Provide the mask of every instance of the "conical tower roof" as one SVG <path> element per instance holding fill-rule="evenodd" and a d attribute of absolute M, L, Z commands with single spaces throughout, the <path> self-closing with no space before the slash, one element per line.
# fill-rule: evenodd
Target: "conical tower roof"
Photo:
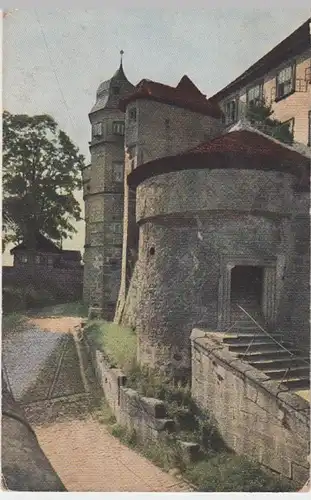
<path fill-rule="evenodd" d="M 99 86 L 96 93 L 96 102 L 91 111 L 91 113 L 98 111 L 105 108 L 118 108 L 119 100 L 122 96 L 123 97 L 134 89 L 134 87 L 128 80 L 124 72 L 122 59 L 123 51 L 121 51 L 121 59 L 119 67 L 110 79 L 103 81 Z"/>

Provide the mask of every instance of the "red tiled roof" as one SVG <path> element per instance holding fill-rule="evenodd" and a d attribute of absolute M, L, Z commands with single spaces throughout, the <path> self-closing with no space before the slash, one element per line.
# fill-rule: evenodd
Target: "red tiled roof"
<path fill-rule="evenodd" d="M 185 155 L 219 153 L 235 153 L 250 156 L 266 156 L 279 162 L 283 161 L 300 164 L 305 163 L 308 161 L 303 155 L 280 144 L 258 133 L 246 130 L 238 130 L 219 136 L 212 140 L 202 143 L 194 148 L 193 148 L 181 154 Z"/>
<path fill-rule="evenodd" d="M 255 132 L 244 130 L 230 132 L 203 143 L 178 155 L 160 158 L 138 166 L 128 177 L 128 184 L 134 186 L 146 179 L 164 173 L 188 169 L 229 169 L 233 168 L 267 170 L 287 172 L 297 177 L 299 182 L 304 189 L 308 189 L 309 183 L 310 159 L 291 149 L 278 143 L 271 139 Z"/>
<path fill-rule="evenodd" d="M 157 82 L 145 79 L 138 83 L 133 93 L 120 101 L 120 109 L 124 111 L 129 103 L 134 100 L 141 99 L 148 99 L 176 106 L 187 109 L 209 116 L 219 118 L 223 115 L 218 104 L 209 102 L 201 92 L 197 88 L 189 78 L 185 75 L 178 84 L 176 88 Z"/>
<path fill-rule="evenodd" d="M 206 97 L 205 95 L 200 92 L 200 91 L 187 75 L 184 75 L 181 79 L 176 88 L 177 89 L 185 93 L 195 96 L 202 97 Z"/>

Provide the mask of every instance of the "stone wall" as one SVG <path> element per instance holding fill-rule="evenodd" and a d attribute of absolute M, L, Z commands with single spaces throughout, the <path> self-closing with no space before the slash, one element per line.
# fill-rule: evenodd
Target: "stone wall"
<path fill-rule="evenodd" d="M 86 230 L 84 261 L 85 266 L 83 294 L 84 302 L 88 305 L 101 308 L 105 319 L 113 319 L 120 283 L 122 253 L 121 255 L 122 241 L 123 211 L 123 197 L 124 135 L 113 134 L 113 121 L 124 122 L 124 114 L 118 108 L 99 110 L 90 115 L 91 123 L 102 123 L 102 135 L 98 137 L 93 137 L 90 145 L 91 159 L 91 165 L 84 174 L 84 191 Z M 121 178 L 119 171 L 122 165 Z"/>
<path fill-rule="evenodd" d="M 270 309 L 273 302 L 273 310 L 267 320 L 271 321 L 274 329 L 282 329 L 289 334 L 290 328 L 297 323 L 298 327 L 292 335 L 296 342 L 307 344 L 309 336 L 308 315 L 303 309 L 309 302 L 309 288 L 305 277 L 309 275 L 306 250 L 308 243 L 301 247 L 301 240 L 305 241 L 308 231 L 306 206 L 299 209 L 304 218 L 302 227 L 296 223 L 298 209 L 293 202 L 295 179 L 292 175 L 277 171 L 249 170 L 236 160 L 238 168 L 210 170 L 187 170 L 158 175 L 141 183 L 136 190 L 136 219 L 139 226 L 139 245 L 138 258 L 123 312 L 123 322 L 136 328 L 139 341 L 139 356 L 142 363 L 164 365 L 175 371 L 190 371 L 190 349 L 189 336 L 193 327 L 203 324 L 213 330 L 224 327 L 222 322 L 230 320 L 229 306 L 227 318 L 223 318 L 225 298 L 230 305 L 230 285 L 225 280 L 226 272 L 230 280 L 230 269 L 236 265 L 246 265 L 259 266 L 272 271 L 265 281 L 273 284 L 265 293 L 265 300 Z M 296 294 L 302 304 L 297 310 L 285 299 L 292 294 Z M 286 331 L 282 317 L 286 308 L 288 318 Z M 301 272 L 297 274 L 297 262 L 302 263 Z"/>
<path fill-rule="evenodd" d="M 129 283 L 132 276 L 130 259 L 133 253 L 137 253 L 138 247 L 137 241 L 138 227 L 135 220 L 136 208 L 136 192 L 130 190 L 127 183 L 127 177 L 137 166 L 155 159 L 180 153 L 203 142 L 217 135 L 223 127 L 221 120 L 172 105 L 142 99 L 131 103 L 126 111 L 125 158 L 124 209 L 123 244 L 122 271 L 121 283 L 115 321 L 124 321 L 127 313 L 123 313 L 127 299 Z M 129 112 L 136 108 L 136 120 L 130 121 Z M 169 196 L 170 198 L 174 191 L 170 191 Z"/>
<path fill-rule="evenodd" d="M 219 133 L 223 127 L 220 119 L 207 116 L 179 107 L 149 100 L 140 99 L 130 104 L 126 111 L 126 135 L 125 137 L 126 147 L 131 147 L 136 146 L 136 151 L 137 157 L 135 163 L 135 167 L 141 164 L 163 157 L 177 154 L 210 139 Z M 129 119 L 128 114 L 134 108 L 136 108 L 136 121 L 134 122 Z"/>
<path fill-rule="evenodd" d="M 116 419 L 119 424 L 131 430 L 135 430 L 137 434 L 137 439 L 142 442 L 149 440 L 158 440 L 165 432 L 174 430 L 174 422 L 167 418 L 167 413 L 164 403 L 160 400 L 153 398 L 148 398 L 140 396 L 137 392 L 125 386 L 126 378 L 122 371 L 111 366 L 104 353 L 96 349 L 88 339 L 86 339 L 86 344 L 91 357 L 96 376 L 99 383 L 104 392 L 106 400 Z"/>
<path fill-rule="evenodd" d="M 310 452 L 309 448 L 310 438 L 309 403 L 305 400 L 291 392 L 277 382 L 271 380 L 263 373 L 252 367 L 248 364 L 239 360 L 215 339 L 215 334 L 206 333 L 201 330 L 195 329 L 192 333 L 192 395 L 200 407 L 209 411 L 215 419 L 220 432 L 227 446 L 237 453 L 249 456 L 276 472 L 295 481 L 298 485 L 302 485 L 308 479 L 309 469 L 307 458 Z"/>
<path fill-rule="evenodd" d="M 34 276 L 29 268 L 20 266 L 17 268 L 8 266 L 4 266 L 2 269 L 2 282 L 3 286 L 27 287 L 28 285 L 32 285 L 39 290 L 43 289 L 51 293 L 52 296 L 59 299 L 67 301 L 76 301 L 82 299 L 83 279 L 83 266 L 71 269 L 55 268 L 47 268 L 43 266 L 36 266 Z"/>

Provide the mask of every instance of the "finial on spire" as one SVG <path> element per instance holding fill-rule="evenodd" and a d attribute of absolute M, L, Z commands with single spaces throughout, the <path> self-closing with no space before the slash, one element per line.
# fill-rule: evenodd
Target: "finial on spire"
<path fill-rule="evenodd" d="M 121 59 L 120 64 L 122 65 L 123 60 L 123 56 L 124 52 L 123 50 L 120 51 Z"/>

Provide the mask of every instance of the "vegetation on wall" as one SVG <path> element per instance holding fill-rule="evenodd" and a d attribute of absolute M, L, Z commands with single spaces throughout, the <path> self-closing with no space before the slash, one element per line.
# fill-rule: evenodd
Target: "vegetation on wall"
<path fill-rule="evenodd" d="M 84 165 L 84 159 L 65 132 L 61 130 L 53 118 L 47 115 L 30 116 L 26 115 L 14 115 L 4 110 L 3 117 L 3 218 L 4 243 L 25 240 L 31 249 L 34 244 L 35 235 L 40 232 L 51 239 L 58 242 L 76 232 L 72 222 L 80 220 L 80 206 L 74 195 L 74 191 L 81 188 L 81 170 Z"/>
<path fill-rule="evenodd" d="M 135 363 L 136 355 L 136 347 L 137 341 L 135 333 L 129 328 L 123 327 L 119 325 L 105 321 L 100 320 L 100 321 L 95 320 L 89 322 L 84 331 L 90 340 L 96 347 L 98 349 L 104 352 L 113 367 L 120 367 L 127 373 Z"/>
<path fill-rule="evenodd" d="M 98 320 L 89 322 L 84 331 L 88 338 L 98 349 L 103 351 L 113 366 L 122 369 L 127 378 L 127 386 L 137 391 L 140 395 L 160 399 L 164 402 L 167 410 L 168 418 L 174 419 L 176 426 L 176 431 L 168 434 L 158 442 L 141 442 L 137 437 L 135 430 L 126 428 L 118 425 L 107 404 L 103 404 L 96 416 L 100 422 L 106 425 L 114 436 L 118 438 L 126 445 L 133 448 L 157 465 L 167 471 L 174 470 L 193 485 L 197 491 L 207 492 L 236 491 L 292 491 L 294 485 L 263 469 L 261 465 L 244 457 L 240 457 L 228 450 L 223 441 L 214 422 L 208 412 L 200 410 L 191 396 L 191 391 L 189 385 L 174 382 L 164 373 L 159 370 L 139 366 L 136 361 L 136 335 L 131 329 L 103 321 Z M 200 451 L 197 462 L 190 464 L 185 460 L 183 452 L 180 446 L 180 440 L 200 444 Z"/>
<path fill-rule="evenodd" d="M 293 144 L 293 135 L 290 129 L 289 123 L 283 123 L 276 119 L 272 118 L 273 113 L 272 106 L 267 104 L 268 103 L 261 102 L 248 106 L 246 114 L 246 118 L 255 126 L 260 130 L 268 135 L 282 142 L 289 144 Z"/>

